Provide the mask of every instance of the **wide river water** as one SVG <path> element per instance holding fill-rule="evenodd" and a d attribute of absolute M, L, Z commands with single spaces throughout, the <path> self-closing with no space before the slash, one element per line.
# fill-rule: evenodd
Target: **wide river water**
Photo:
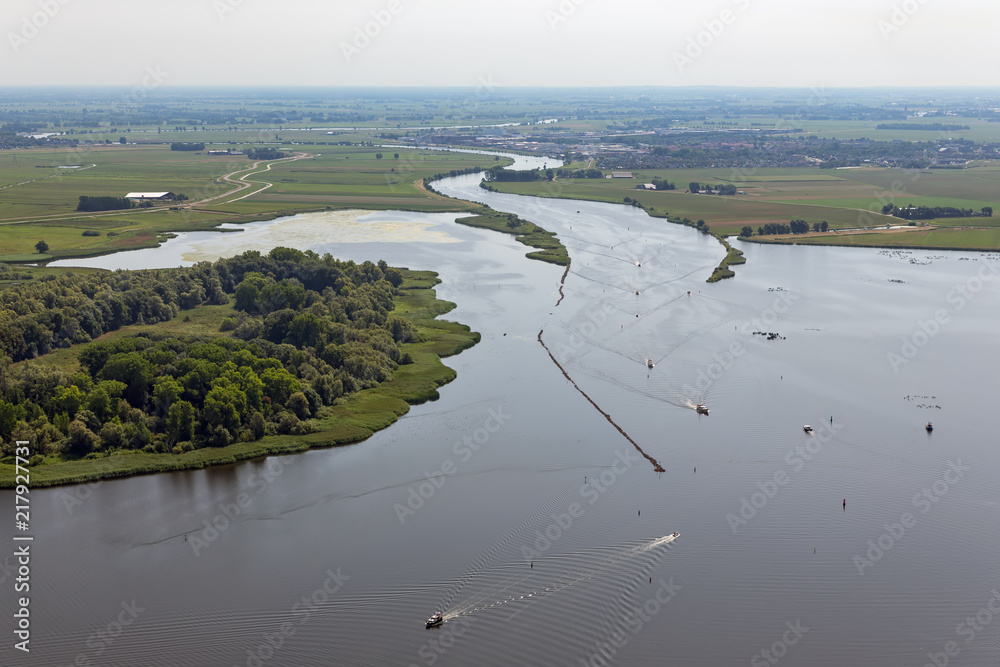
<path fill-rule="evenodd" d="M 714 239 L 625 206 L 487 193 L 469 175 L 437 183 L 439 191 L 520 215 L 560 234 L 574 260 L 559 299 L 563 268 L 525 259 L 526 248 L 505 235 L 456 225 L 454 214 L 324 213 L 249 225 L 244 233 L 187 233 L 157 248 L 76 263 L 113 268 L 171 266 L 257 248 L 286 245 L 440 272 L 439 296 L 459 304 L 447 317 L 483 333 L 481 344 L 447 361 L 459 374 L 435 402 L 415 407 L 395 425 L 360 444 L 215 468 L 32 491 L 31 654 L 15 651 L 10 634 L 0 648 L 2 665 L 737 665 L 941 665 L 994 666 L 1000 663 L 1000 453 L 992 418 L 1000 378 L 998 259 L 984 254 L 750 245 L 734 280 L 704 283 L 724 252 Z M 4 550 L 2 614 L 13 613 L 13 547 Z M 0 521 L 13 525 L 13 497 L 4 491 Z M 421 623 L 437 610 L 448 622 L 429 631 Z"/>

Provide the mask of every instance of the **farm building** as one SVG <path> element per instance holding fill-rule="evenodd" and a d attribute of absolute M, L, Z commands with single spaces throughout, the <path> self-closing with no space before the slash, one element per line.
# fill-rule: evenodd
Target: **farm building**
<path fill-rule="evenodd" d="M 130 200 L 147 201 L 168 201 L 174 199 L 174 193 L 170 192 L 134 192 L 126 194 L 125 198 Z"/>
<path fill-rule="evenodd" d="M 628 171 L 612 171 L 612 178 L 629 178 L 629 179 L 633 178 L 632 172 Z"/>

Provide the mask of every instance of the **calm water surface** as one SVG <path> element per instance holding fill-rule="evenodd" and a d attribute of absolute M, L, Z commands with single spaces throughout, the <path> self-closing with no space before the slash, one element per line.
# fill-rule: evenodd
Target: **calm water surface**
<path fill-rule="evenodd" d="M 704 665 L 769 664 L 762 651 L 788 665 L 922 665 L 953 640 L 961 651 L 950 664 L 1000 665 L 1000 619 L 980 613 L 978 631 L 962 622 L 984 609 L 1000 586 L 1000 453 L 992 421 L 1000 368 L 996 331 L 1000 291 L 984 255 L 748 245 L 737 279 L 711 285 L 703 282 L 724 253 L 713 239 L 622 206 L 483 193 L 472 175 L 437 184 L 441 191 L 522 215 L 561 235 L 574 260 L 557 307 L 562 268 L 524 259 L 525 248 L 506 236 L 456 225 L 452 214 L 375 213 L 296 235 L 284 220 L 255 224 L 240 234 L 186 234 L 158 249 L 117 254 L 91 263 L 107 267 L 172 266 L 229 252 L 248 238 L 261 249 L 288 242 L 347 259 L 370 259 L 441 272 L 440 296 L 459 304 L 448 316 L 483 333 L 483 343 L 447 361 L 459 374 L 434 403 L 414 407 L 398 424 L 357 445 L 212 469 L 34 491 L 33 637 L 30 661 L 4 643 L 0 663 L 24 665 Z M 584 392 L 665 471 L 660 473 L 580 392 Z M 441 629 L 425 630 L 422 620 L 438 609 L 449 619 Z M 578 388 L 569 382 L 538 342 L 538 332 Z M 393 231 L 392 242 L 377 241 L 365 224 Z M 4 494 L 3 519 L 10 526 L 12 501 Z"/>

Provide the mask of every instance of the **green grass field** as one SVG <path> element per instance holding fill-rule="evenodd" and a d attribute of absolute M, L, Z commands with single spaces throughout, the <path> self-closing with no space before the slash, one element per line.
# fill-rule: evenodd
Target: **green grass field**
<path fill-rule="evenodd" d="M 827 221 L 834 230 L 900 224 L 899 219 L 881 215 L 880 208 L 890 202 L 901 205 L 953 206 L 978 210 L 988 205 L 1000 211 L 1000 166 L 983 166 L 968 169 L 911 171 L 880 168 L 821 170 L 817 168 L 796 168 L 741 170 L 727 169 L 655 170 L 634 171 L 634 179 L 562 179 L 553 183 L 537 182 L 519 183 L 507 182 L 490 184 L 498 191 L 537 196 L 550 196 L 620 203 L 626 197 L 638 200 L 653 215 L 704 220 L 715 234 L 738 234 L 744 224 L 755 228 L 766 223 L 786 223 L 793 219 L 804 219 L 810 223 Z M 731 183 L 746 194 L 727 196 L 685 193 L 690 182 L 707 183 Z M 930 221 L 936 227 L 979 227 L 990 229 L 1000 227 L 999 216 L 994 218 L 962 218 Z M 983 242 L 983 249 L 996 249 L 995 237 L 989 233 L 974 234 L 942 234 L 935 237 L 944 243 L 966 243 L 969 238 Z M 674 191 L 635 190 L 635 185 L 651 182 L 654 177 L 665 178 L 678 186 Z"/>
<path fill-rule="evenodd" d="M 760 242 L 811 245 L 829 245 L 867 247 L 884 247 L 926 249 L 967 250 L 994 251 L 1000 248 L 1000 228 L 993 227 L 985 229 L 947 228 L 918 228 L 914 230 L 892 231 L 875 231 L 847 234 L 829 234 L 804 236 L 788 235 L 768 237 Z"/>
<path fill-rule="evenodd" d="M 209 230 L 224 222 L 244 222 L 315 210 L 347 208 L 446 211 L 479 210 L 477 205 L 449 199 L 422 189 L 423 178 L 457 169 L 506 163 L 491 156 L 450 152 L 349 146 L 324 146 L 300 160 L 277 162 L 235 176 L 253 187 L 178 211 L 162 204 L 150 209 L 81 214 L 75 212 L 80 194 L 122 196 L 131 191 L 167 191 L 186 194 L 193 203 L 235 191 L 237 186 L 221 178 L 235 170 L 249 168 L 253 163 L 243 156 L 212 156 L 183 151 L 171 151 L 166 147 L 109 146 L 77 151 L 27 150 L 0 155 L 0 262 L 35 262 L 50 259 L 93 255 L 157 245 L 167 233 Z M 48 253 L 39 254 L 34 247 L 40 239 L 49 245 Z M 79 164 L 87 168 L 68 170 L 58 167 Z M 97 231 L 98 236 L 83 236 L 85 230 Z M 291 154 L 297 147 L 282 147 Z"/>
<path fill-rule="evenodd" d="M 844 140 L 865 138 L 880 141 L 931 141 L 943 139 L 963 139 L 980 142 L 1000 142 L 1000 124 L 974 118 L 956 117 L 909 118 L 904 121 L 844 120 L 831 119 L 825 120 L 809 120 L 798 118 L 779 119 L 775 116 L 740 115 L 731 117 L 710 116 L 706 118 L 708 123 L 696 121 L 681 123 L 685 126 L 709 130 L 760 127 L 766 129 L 801 129 L 805 135 L 814 135 L 821 138 L 834 138 Z M 886 130 L 876 129 L 879 124 L 901 122 L 917 125 L 937 123 L 969 126 L 969 130 L 946 131 L 910 129 L 904 130 Z M 801 111 L 809 113 L 808 106 Z M 719 123 L 734 123 L 731 125 L 723 125 Z"/>

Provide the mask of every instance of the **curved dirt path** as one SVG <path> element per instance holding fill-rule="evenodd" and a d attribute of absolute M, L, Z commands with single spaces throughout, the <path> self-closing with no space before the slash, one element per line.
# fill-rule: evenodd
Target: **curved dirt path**
<path fill-rule="evenodd" d="M 270 188 L 274 184 L 264 181 L 244 181 L 247 177 L 269 171 L 272 164 L 289 161 L 311 158 L 312 154 L 301 152 L 292 156 L 275 160 L 265 161 L 256 161 L 251 165 L 228 173 L 218 178 L 237 187 L 233 190 L 195 201 L 182 204 L 180 208 L 184 210 L 193 210 L 202 205 L 232 196 L 256 185 L 264 184 L 264 187 L 229 201 L 236 201 Z M 0 225 L 18 224 L 35 221 L 77 220 L 149 213 L 165 211 L 164 207 L 154 207 L 146 209 L 132 209 L 89 213 L 68 213 L 0 219 Z M 266 168 L 259 171 L 254 171 L 266 162 Z M 238 179 L 233 177 L 243 172 L 247 172 Z"/>

